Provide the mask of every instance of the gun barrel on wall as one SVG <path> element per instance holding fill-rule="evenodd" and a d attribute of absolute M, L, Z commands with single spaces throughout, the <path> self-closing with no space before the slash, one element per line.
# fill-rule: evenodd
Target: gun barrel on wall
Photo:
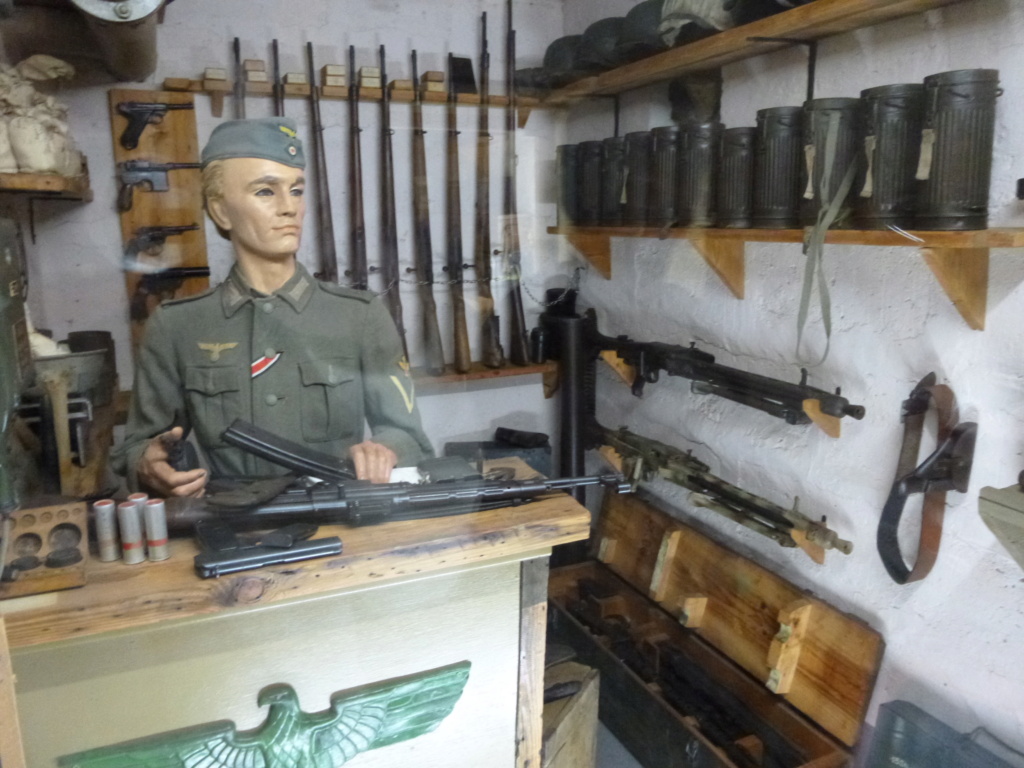
<path fill-rule="evenodd" d="M 349 46 L 349 70 L 351 79 L 349 83 L 348 97 L 349 117 L 349 187 L 350 243 L 351 252 L 349 276 L 352 287 L 364 290 L 368 288 L 368 273 L 362 180 L 361 148 L 359 112 L 359 85 L 354 73 L 355 52 L 353 46 Z"/>
<path fill-rule="evenodd" d="M 470 368 L 471 360 L 463 285 L 463 260 L 460 181 L 459 174 L 457 111 L 457 94 L 454 79 L 453 55 L 449 53 L 449 89 L 447 109 L 447 140 L 446 149 L 447 171 L 446 188 L 447 196 L 446 203 L 447 277 L 451 290 L 453 321 L 453 368 L 460 373 L 466 373 Z"/>
<path fill-rule="evenodd" d="M 324 280 L 334 283 L 338 282 L 338 265 L 330 198 L 320 105 L 319 93 L 316 83 L 316 74 L 312 43 L 307 42 L 306 46 L 311 113 L 311 133 L 316 179 L 318 224 L 319 222 L 321 268 L 317 276 Z"/>
<path fill-rule="evenodd" d="M 474 253 L 474 269 L 478 284 L 479 321 L 481 336 L 481 359 L 484 365 L 491 368 L 501 367 L 505 361 L 500 339 L 500 323 L 495 311 L 492 287 L 490 220 L 490 145 L 491 137 L 489 127 L 489 57 L 487 35 L 487 15 L 484 11 L 481 22 L 482 38 L 480 73 L 480 105 L 476 150 L 476 187 Z"/>
<path fill-rule="evenodd" d="M 509 358 L 514 365 L 526 365 L 529 361 L 526 327 L 521 290 L 521 268 L 522 256 L 518 229 L 516 191 L 516 127 L 517 115 L 515 86 L 516 36 L 512 21 L 512 0 L 508 0 L 507 58 L 506 63 L 506 89 L 508 96 L 508 106 L 506 112 L 506 141 L 504 179 L 504 206 L 503 247 L 509 290 L 510 323 Z"/>
<path fill-rule="evenodd" d="M 412 113 L 413 130 L 412 135 L 412 189 L 414 224 L 414 250 L 417 285 L 423 312 L 421 336 L 426 356 L 426 369 L 435 376 L 444 372 L 444 358 L 433 290 L 433 274 L 431 232 L 430 228 L 425 146 L 425 132 L 423 128 L 422 103 L 417 67 L 417 55 L 415 49 L 412 53 L 412 76 L 414 91 Z"/>

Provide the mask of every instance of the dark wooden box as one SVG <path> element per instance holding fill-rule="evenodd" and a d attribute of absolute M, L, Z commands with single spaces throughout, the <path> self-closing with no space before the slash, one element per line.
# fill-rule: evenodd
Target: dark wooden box
<path fill-rule="evenodd" d="M 550 582 L 550 636 L 575 648 L 582 662 L 601 671 L 600 718 L 646 768 L 836 768 L 847 765 L 860 732 L 884 647 L 881 636 L 860 620 L 842 612 L 745 557 L 726 548 L 636 496 L 609 496 L 594 537 L 598 560 L 554 570 Z"/>

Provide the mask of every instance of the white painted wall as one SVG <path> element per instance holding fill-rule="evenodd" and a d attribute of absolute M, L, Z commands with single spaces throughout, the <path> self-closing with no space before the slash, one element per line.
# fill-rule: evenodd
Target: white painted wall
<path fill-rule="evenodd" d="M 599 378 L 599 417 L 607 426 L 627 425 L 637 432 L 692 450 L 723 478 L 784 505 L 799 495 L 801 510 L 811 516 L 828 515 L 829 525 L 856 544 L 852 556 L 830 554 L 824 568 L 708 512 L 689 507 L 683 490 L 662 483 L 655 490 L 681 509 L 680 517 L 699 519 L 776 571 L 873 624 L 888 644 L 869 719 L 873 723 L 879 703 L 907 698 L 964 731 L 982 725 L 1019 748 L 1024 746 L 1024 619 L 1021 571 L 976 514 L 979 488 L 1011 486 L 1022 466 L 1024 402 L 1020 364 L 1024 335 L 1018 323 L 1024 311 L 1024 263 L 1018 250 L 993 250 L 986 332 L 969 330 L 913 248 L 827 247 L 825 258 L 834 318 L 831 356 L 811 373 L 811 383 L 827 389 L 841 384 L 848 397 L 868 408 L 863 422 L 845 420 L 839 441 L 723 400 L 691 395 L 687 381 L 663 379 L 638 400 L 605 369 Z M 736 301 L 686 241 L 613 240 L 613 280 L 587 280 L 580 303 L 597 309 L 602 332 L 684 344 L 694 339 L 725 364 L 794 381 L 800 376 L 794 340 L 803 260 L 797 245 L 750 244 L 747 249 L 747 300 Z M 819 49 L 817 96 L 858 96 L 861 89 L 888 83 L 917 81 L 936 71 L 980 67 L 1001 69 L 1005 93 L 999 101 L 992 195 L 992 224 L 1022 226 L 1024 217 L 1013 195 L 1016 177 L 1024 176 L 1024 86 L 1019 75 L 1024 69 L 1024 4 L 1010 0 L 972 0 L 952 7 L 825 40 Z M 980 437 L 969 493 L 950 495 L 942 548 L 934 572 L 922 583 L 900 587 L 890 581 L 873 546 L 878 519 L 890 486 L 901 439 L 900 405 L 916 382 L 932 369 L 958 393 L 962 418 L 980 422 Z M 802 103 L 805 85 L 804 54 L 795 49 L 726 67 L 723 121 L 729 126 L 753 125 L 758 108 Z M 670 123 L 663 87 L 652 87 L 623 99 L 623 131 L 638 130 Z M 600 105 L 577 110 L 568 122 L 571 141 L 610 136 L 610 108 Z M 625 12 L 632 3 L 566 0 L 566 31 L 578 31 L 600 16 Z M 820 321 L 812 316 L 808 359 L 817 359 L 823 347 Z"/>
<path fill-rule="evenodd" d="M 155 74 L 137 87 L 158 90 L 165 77 L 199 77 L 206 66 L 231 67 L 231 40 L 240 37 L 243 58 L 270 59 L 270 39 L 279 38 L 283 71 L 305 71 L 305 42 L 313 41 L 317 65 L 347 62 L 348 44 L 357 46 L 357 66 L 377 66 L 377 46 L 386 44 L 388 79 L 411 77 L 410 50 L 418 49 L 420 70 L 447 70 L 447 52 L 471 57 L 478 78 L 480 12 L 488 11 L 492 93 L 504 93 L 505 4 L 499 0 L 464 0 L 457 3 L 317 0 L 297 4 L 283 0 L 178 0 L 168 8 L 165 22 L 158 30 L 159 63 Z M 35 203 L 36 244 L 29 244 L 30 307 L 35 323 L 62 338 L 71 330 L 106 329 L 114 333 L 123 388 L 132 381 L 126 300 L 120 262 L 120 229 L 114 206 L 116 190 L 106 91 L 115 85 L 100 73 L 89 73 L 58 95 L 70 104 L 72 131 L 89 162 L 95 200 L 88 204 L 41 202 Z M 492 383 L 431 390 L 420 399 L 425 425 L 438 451 L 446 440 L 489 439 L 496 424 L 552 432 L 555 403 L 543 399 L 539 376 L 530 376 L 497 387 Z M 541 197 L 551 200 L 550 190 L 538 195 L 550 150 L 551 116 L 538 111 L 518 135 L 520 230 L 523 248 L 528 327 L 540 309 L 529 294 L 542 298 L 546 283 L 556 284 L 568 268 L 557 260 L 557 242 L 543 232 Z M 334 221 L 342 270 L 348 260 L 347 177 L 348 112 L 344 102 L 326 101 L 322 105 Z M 399 104 L 392 106 L 399 244 L 403 267 L 412 265 L 411 160 L 411 107 Z M 444 107 L 429 105 L 424 108 L 435 269 L 439 280 L 445 256 L 444 219 Z M 537 0 L 517 4 L 516 23 L 520 66 L 538 65 L 552 30 L 562 29 L 562 10 L 560 0 Z M 379 108 L 374 104 L 361 104 L 366 229 L 371 263 L 375 263 L 379 236 Z M 463 235 L 465 259 L 472 262 L 476 109 L 460 108 Z M 501 180 L 504 143 L 504 110 L 491 111 L 492 247 L 501 248 Z M 207 224 L 209 259 L 214 281 L 222 280 L 232 263 L 229 245 Z M 401 286 L 413 366 L 422 361 L 414 341 L 420 315 L 415 285 Z M 208 97 L 198 95 L 195 111 L 201 145 L 218 121 L 212 117 Z M 300 260 L 316 269 L 315 212 L 310 208 Z M 449 339 L 451 323 L 447 289 L 435 287 L 443 337 Z M 299 121 L 303 138 L 308 139 L 306 102 L 288 99 L 285 112 Z M 474 359 L 479 357 L 475 326 L 475 284 L 466 289 Z M 246 107 L 250 117 L 271 115 L 271 99 L 248 98 Z M 501 317 L 507 324 L 506 282 L 495 282 L 494 291 Z M 495 275 L 502 275 L 501 257 L 494 258 Z M 223 116 L 233 116 L 229 97 Z"/>

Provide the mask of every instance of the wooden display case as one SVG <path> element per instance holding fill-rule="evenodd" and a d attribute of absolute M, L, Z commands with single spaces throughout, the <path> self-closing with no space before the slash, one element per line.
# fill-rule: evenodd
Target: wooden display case
<path fill-rule="evenodd" d="M 550 585 L 552 639 L 573 646 L 582 662 L 601 671 L 601 719 L 645 768 L 741 768 L 770 765 L 780 768 L 836 768 L 847 765 L 859 735 L 882 655 L 883 638 L 863 622 L 840 611 L 752 561 L 733 552 L 636 496 L 608 497 L 596 535 L 598 561 L 553 570 Z"/>

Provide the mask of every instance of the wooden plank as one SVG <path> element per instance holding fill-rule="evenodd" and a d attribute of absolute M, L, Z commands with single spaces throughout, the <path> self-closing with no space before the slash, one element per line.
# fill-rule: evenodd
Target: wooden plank
<path fill-rule="evenodd" d="M 149 192 L 136 188 L 131 210 L 120 214 L 123 247 L 127 245 L 140 227 L 198 225 L 198 229 L 169 237 L 159 253 L 143 253 L 138 256 L 139 266 L 148 269 L 175 267 L 204 267 L 208 266 L 205 233 L 205 222 L 200 189 L 200 173 L 198 169 L 179 169 L 169 173 L 169 190 L 165 192 Z M 194 105 L 194 96 L 188 92 L 111 89 L 108 94 L 115 164 L 131 160 L 147 160 L 155 162 L 199 162 L 199 146 L 194 109 L 168 111 L 161 122 L 145 126 L 136 149 L 127 151 L 119 140 L 128 120 L 117 111 L 117 104 L 126 101 L 134 101 Z M 129 304 L 135 298 L 140 299 L 135 306 L 153 311 L 161 298 L 178 298 L 202 292 L 209 287 L 209 278 L 189 278 L 176 288 L 171 285 L 164 295 L 145 297 L 136 293 L 142 276 L 138 271 L 125 271 L 125 279 Z M 141 339 L 145 324 L 144 319 L 131 319 L 133 351 Z"/>
<path fill-rule="evenodd" d="M 786 43 L 750 40 L 756 37 L 768 37 L 813 40 L 873 25 L 901 17 L 953 4 L 962 0 L 818 0 L 740 27 L 733 28 L 704 39 L 609 71 L 554 92 L 543 101 L 546 106 L 559 106 L 587 96 L 614 94 L 674 78 L 689 72 L 710 69 L 784 48 Z"/>
<path fill-rule="evenodd" d="M 465 373 L 457 373 L 451 365 L 446 365 L 444 373 L 436 376 L 428 375 L 424 369 L 414 369 L 412 375 L 418 384 L 427 386 L 472 381 L 539 374 L 545 376 L 557 371 L 557 362 L 550 361 L 539 364 L 531 364 L 524 366 L 514 366 L 510 365 L 499 368 L 489 368 L 478 362 L 471 363 L 470 370 Z"/>
<path fill-rule="evenodd" d="M 828 230 L 825 241 L 832 244 L 878 246 L 904 246 L 918 248 L 940 248 L 963 249 L 986 247 L 1016 248 L 1024 246 L 1024 228 L 995 228 L 984 230 L 960 231 L 926 231 L 916 230 L 901 232 L 890 230 Z M 753 229 L 614 227 L 548 227 L 548 233 L 578 237 L 675 238 L 752 242 L 803 243 L 803 229 Z"/>
<path fill-rule="evenodd" d="M 873 687 L 883 649 L 883 639 L 863 621 L 843 613 L 767 569 L 717 543 L 657 509 L 636 495 L 607 497 L 598 527 L 598 536 L 616 539 L 615 557 L 606 564 L 639 589 L 647 591 L 663 539 L 669 532 L 680 531 L 681 539 L 664 588 L 666 610 L 677 611 L 681 598 L 696 594 L 709 598 L 698 634 L 761 682 L 769 679 L 768 656 L 772 641 L 778 632 L 778 613 L 797 601 L 807 599 L 814 609 L 814 629 L 804 637 L 797 666 L 787 700 L 849 746 L 856 742 Z"/>
<path fill-rule="evenodd" d="M 599 673 L 590 667 L 571 661 L 548 668 L 545 672 L 545 687 L 574 681 L 582 684 L 579 692 L 569 697 L 544 705 L 544 740 L 542 760 L 542 768 L 594 768 L 596 761 L 599 685 Z"/>
<path fill-rule="evenodd" d="M 82 176 L 68 177 L 52 174 L 28 173 L 0 173 L 0 192 L 15 192 L 59 197 L 63 199 L 80 200 L 92 200 L 87 168 Z"/>
<path fill-rule="evenodd" d="M 548 556 L 522 561 L 520 568 L 520 620 L 519 675 L 516 734 L 516 768 L 540 768 L 543 743 L 543 729 L 544 659 L 547 619 Z"/>
<path fill-rule="evenodd" d="M 198 550 L 190 539 L 171 540 L 171 559 L 137 566 L 90 561 L 87 566 L 88 588 L 48 595 L 45 602 L 22 598 L 0 602 L 0 614 L 6 617 L 10 644 L 19 647 L 156 623 L 167 619 L 214 613 L 237 606 L 274 603 L 335 589 L 358 589 L 491 560 L 533 556 L 553 546 L 588 538 L 590 527 L 590 513 L 568 495 L 559 493 L 530 504 L 449 517 L 396 522 L 364 527 L 322 526 L 318 536 L 341 536 L 346 551 L 337 557 L 266 568 L 219 579 L 201 580 L 194 575 L 192 559 Z"/>
<path fill-rule="evenodd" d="M 5 768 L 26 768 L 26 761 L 21 739 L 18 711 L 15 696 L 15 681 L 7 639 L 4 619 L 0 615 L 0 764 Z"/>

